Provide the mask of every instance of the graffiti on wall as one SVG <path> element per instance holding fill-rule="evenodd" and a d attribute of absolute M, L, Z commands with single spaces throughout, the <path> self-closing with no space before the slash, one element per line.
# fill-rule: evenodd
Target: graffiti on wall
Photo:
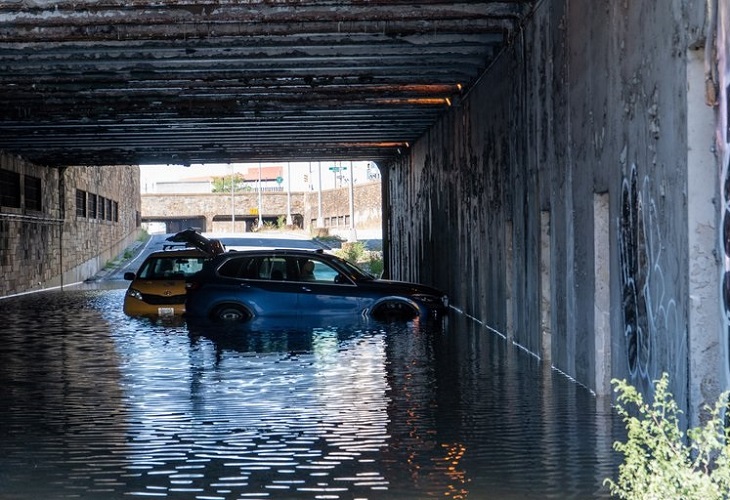
<path fill-rule="evenodd" d="M 618 245 L 623 322 L 628 368 L 631 378 L 638 378 L 649 382 L 656 373 L 651 369 L 652 359 L 658 349 L 666 350 L 666 346 L 678 342 L 684 346 L 684 337 L 678 316 L 675 299 L 668 294 L 662 255 L 663 248 L 657 208 L 651 194 L 650 178 L 646 176 L 640 183 L 636 166 L 632 165 L 630 172 L 622 181 L 620 215 L 618 223 Z"/>

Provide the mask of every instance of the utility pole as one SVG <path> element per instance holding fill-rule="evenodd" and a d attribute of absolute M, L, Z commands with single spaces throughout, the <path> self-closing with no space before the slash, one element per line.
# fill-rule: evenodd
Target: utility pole
<path fill-rule="evenodd" d="M 259 162 L 258 167 L 259 168 L 258 185 L 258 227 L 260 230 L 263 226 L 262 213 L 262 169 L 261 162 Z"/>
<path fill-rule="evenodd" d="M 321 161 L 318 161 L 318 208 L 317 229 L 324 228 L 324 223 L 322 213 L 322 170 Z"/>
<path fill-rule="evenodd" d="M 291 227 L 293 224 L 291 212 L 291 179 L 290 162 L 287 162 L 287 210 L 286 223 L 288 227 Z"/>
<path fill-rule="evenodd" d="M 350 219 L 350 228 L 349 241 L 353 242 L 357 241 L 357 238 L 355 226 L 354 201 L 354 177 L 353 166 L 352 161 L 350 161 L 349 170 L 349 197 Z"/>
<path fill-rule="evenodd" d="M 231 233 L 235 232 L 235 212 L 234 191 L 234 167 L 232 163 L 231 166 L 231 221 Z"/>

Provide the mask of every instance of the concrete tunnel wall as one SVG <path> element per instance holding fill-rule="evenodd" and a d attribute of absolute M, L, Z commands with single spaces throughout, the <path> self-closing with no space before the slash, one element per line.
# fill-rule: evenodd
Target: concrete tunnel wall
<path fill-rule="evenodd" d="M 700 406 L 713 402 L 727 384 L 727 334 L 722 333 L 717 227 L 718 165 L 712 153 L 717 109 L 704 104 L 705 80 L 703 70 L 704 2 L 575 2 L 557 0 L 540 2 L 534 16 L 477 86 L 399 160 L 384 168 L 387 256 L 392 277 L 435 284 L 447 290 L 455 307 L 602 395 L 611 392 L 610 378 L 626 378 L 646 394 L 664 371 L 670 373 L 670 389 L 692 423 L 697 421 Z"/>

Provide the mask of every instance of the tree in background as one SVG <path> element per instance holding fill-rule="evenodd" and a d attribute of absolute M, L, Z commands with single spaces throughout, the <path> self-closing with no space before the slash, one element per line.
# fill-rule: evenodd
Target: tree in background
<path fill-rule="evenodd" d="M 239 173 L 234 173 L 236 174 L 217 177 L 213 177 L 212 182 L 212 193 L 231 193 L 231 185 L 233 182 L 233 191 L 236 192 L 251 191 L 251 186 L 247 185 L 243 175 Z"/>

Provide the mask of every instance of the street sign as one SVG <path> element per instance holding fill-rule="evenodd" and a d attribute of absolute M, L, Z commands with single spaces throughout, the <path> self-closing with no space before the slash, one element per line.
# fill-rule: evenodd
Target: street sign
<path fill-rule="evenodd" d="M 283 177 L 279 176 L 276 178 L 276 182 L 279 184 L 281 184 L 283 181 Z"/>

